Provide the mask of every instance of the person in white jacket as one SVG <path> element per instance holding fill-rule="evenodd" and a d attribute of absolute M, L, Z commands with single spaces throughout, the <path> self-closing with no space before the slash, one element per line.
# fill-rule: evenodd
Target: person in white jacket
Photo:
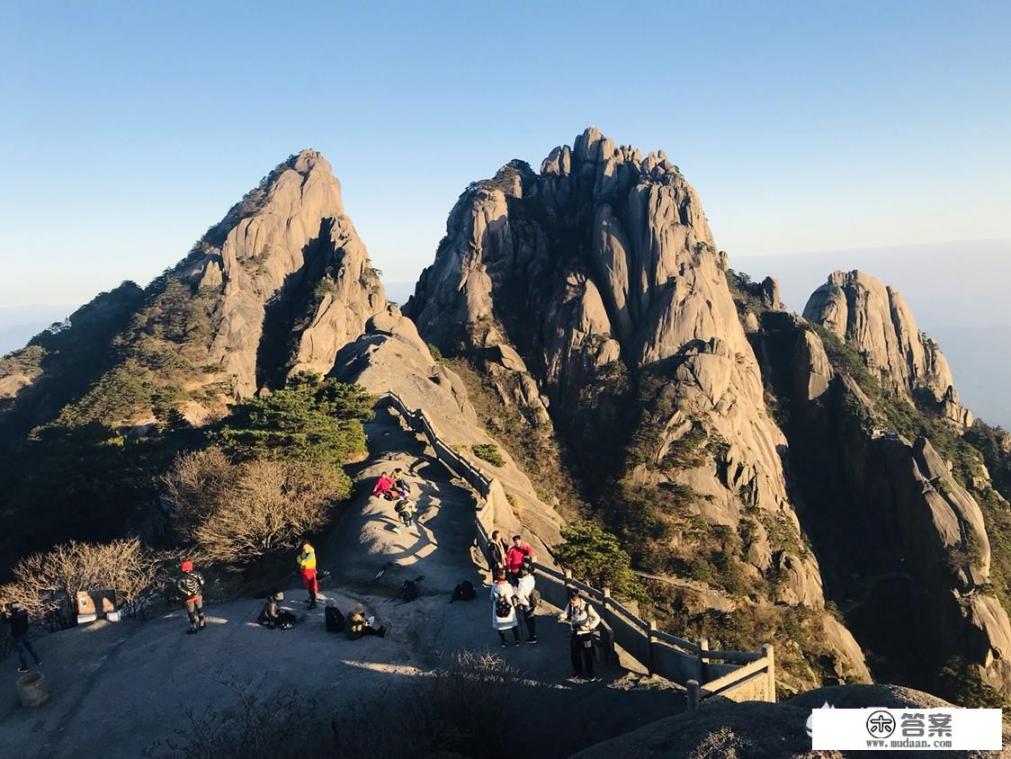
<path fill-rule="evenodd" d="M 516 614 L 514 588 L 507 581 L 504 573 L 499 573 L 492 585 L 490 596 L 492 603 L 492 626 L 498 633 L 502 647 L 507 647 L 506 631 L 511 629 L 515 645 L 519 645 L 520 641 L 517 615 Z"/>
<path fill-rule="evenodd" d="M 574 677 L 579 680 L 599 681 L 594 675 L 594 651 L 595 631 L 601 620 L 598 614 L 589 603 L 582 598 L 577 590 L 571 589 L 569 593 L 569 602 L 559 619 L 569 624 L 571 633 L 570 642 L 570 651 Z"/>
<path fill-rule="evenodd" d="M 516 600 L 516 607 L 523 617 L 527 632 L 527 643 L 537 644 L 535 610 L 537 605 L 538 595 L 535 591 L 535 577 L 529 569 L 524 566 L 519 569 L 517 583 L 514 587 L 514 593 Z"/>

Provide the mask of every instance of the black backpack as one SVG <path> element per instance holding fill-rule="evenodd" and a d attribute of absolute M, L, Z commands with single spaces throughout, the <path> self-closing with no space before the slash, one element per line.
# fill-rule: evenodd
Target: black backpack
<path fill-rule="evenodd" d="M 469 601 L 475 600 L 477 596 L 473 583 L 469 580 L 465 580 L 456 586 L 454 589 L 451 602 L 458 600 Z"/>
<path fill-rule="evenodd" d="M 513 608 L 512 605 L 506 597 L 499 596 L 495 605 L 496 616 L 500 618 L 506 618 L 511 616 Z"/>
<path fill-rule="evenodd" d="M 413 580 L 405 580 L 401 589 L 401 597 L 403 602 L 409 602 L 417 599 L 420 595 L 420 591 L 418 585 L 424 578 L 420 576 Z"/>
<path fill-rule="evenodd" d="M 336 633 L 343 632 L 345 625 L 345 617 L 336 606 L 327 606 L 324 611 L 325 625 L 327 632 Z"/>

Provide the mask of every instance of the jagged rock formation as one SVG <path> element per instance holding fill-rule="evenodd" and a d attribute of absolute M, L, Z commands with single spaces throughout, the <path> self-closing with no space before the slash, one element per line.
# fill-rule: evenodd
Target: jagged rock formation
<path fill-rule="evenodd" d="M 902 295 L 873 276 L 857 271 L 835 272 L 811 296 L 803 312 L 805 318 L 824 327 L 851 344 L 861 353 L 868 367 L 884 385 L 913 399 L 917 393 L 927 393 L 950 420 L 964 428 L 972 425 L 972 414 L 959 403 L 948 363 L 936 344 L 919 331 L 911 310 Z"/>
<path fill-rule="evenodd" d="M 835 600 L 863 648 L 873 654 L 877 677 L 930 689 L 938 687 L 938 674 L 955 660 L 1000 692 L 1009 688 L 1007 656 L 1011 630 L 1007 615 L 991 589 L 991 545 L 978 497 L 991 497 L 989 477 L 961 479 L 924 433 L 930 431 L 947 446 L 965 446 L 943 420 L 952 421 L 933 395 L 916 394 L 917 390 L 943 387 L 951 394 L 950 376 L 938 349 L 915 331 L 915 321 L 896 293 L 865 274 L 836 275 L 812 297 L 807 310 L 827 330 L 820 335 L 804 319 L 782 312 L 756 309 L 760 327 L 751 335 L 770 392 L 776 399 L 790 445 L 792 484 L 801 509 L 801 522 L 819 557 L 827 595 Z M 743 314 L 756 304 L 744 285 L 739 301 Z M 888 322 L 882 321 L 882 297 L 892 304 Z"/>
<path fill-rule="evenodd" d="M 385 292 L 342 205 L 339 183 L 326 160 L 316 151 L 304 150 L 278 166 L 199 241 L 185 260 L 142 292 L 132 283 L 105 297 L 122 304 L 102 346 L 97 344 L 91 390 L 82 397 L 88 383 L 77 383 L 76 392 L 63 392 L 61 401 L 32 416 L 33 425 L 58 417 L 67 425 L 97 421 L 109 426 L 150 425 L 177 411 L 196 425 L 223 413 L 227 404 L 302 369 L 324 374 L 331 368 L 338 349 L 364 331 L 366 320 L 386 307 Z M 0 386 L 5 394 L 30 394 L 33 386 L 59 384 L 59 359 L 48 358 L 30 372 L 8 360 L 0 368 Z M 71 331 L 90 318 L 84 310 L 98 308 L 94 303 L 71 317 Z M 56 339 L 42 335 L 32 342 L 42 347 Z"/>
<path fill-rule="evenodd" d="M 653 500 L 675 501 L 686 492 L 692 497 L 682 524 L 700 518 L 704 524 L 736 529 L 745 520 L 752 526 L 739 556 L 750 582 L 775 581 L 771 599 L 818 610 L 824 605 L 816 558 L 803 547 L 780 460 L 787 441 L 766 411 L 761 374 L 726 283 L 723 255 L 717 251 L 697 194 L 663 152 L 644 156 L 589 129 L 568 146 L 553 149 L 537 173 L 518 160 L 505 165 L 492 180 L 471 184 L 453 208 L 433 265 L 425 270 L 405 311 L 416 320 L 421 336 L 445 352 L 469 356 L 508 406 L 530 421 L 531 434 L 561 433 L 583 464 L 578 480 L 620 478 L 630 488 L 649 488 Z M 693 541 L 686 526 L 669 544 L 687 556 Z M 867 673 L 854 643 L 844 669 Z M 763 297 L 778 308 L 778 293 L 773 282 Z M 670 503 L 665 517 L 672 518 L 677 507 Z M 637 440 L 649 440 L 629 456 Z"/>

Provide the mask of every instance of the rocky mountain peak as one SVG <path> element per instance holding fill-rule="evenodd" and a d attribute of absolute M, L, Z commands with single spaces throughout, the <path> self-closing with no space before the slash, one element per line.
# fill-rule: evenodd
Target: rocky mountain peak
<path fill-rule="evenodd" d="M 851 344 L 859 351 L 867 366 L 885 387 L 912 398 L 925 395 L 937 404 L 947 418 L 963 427 L 972 424 L 972 414 L 960 404 L 948 363 L 937 345 L 919 330 L 912 311 L 901 293 L 871 275 L 856 270 L 848 272 L 835 272 L 811 296 L 803 312 L 804 318 L 823 327 Z"/>

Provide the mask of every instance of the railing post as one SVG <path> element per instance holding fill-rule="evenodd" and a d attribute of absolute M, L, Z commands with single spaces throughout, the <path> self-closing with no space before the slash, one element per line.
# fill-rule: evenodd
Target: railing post
<path fill-rule="evenodd" d="M 655 619 L 650 619 L 649 626 L 647 633 L 648 641 L 648 661 L 647 665 L 648 673 L 651 677 L 655 672 L 655 668 L 654 639 L 657 626 Z"/>
<path fill-rule="evenodd" d="M 690 679 L 687 683 L 687 707 L 690 712 L 698 709 L 700 700 L 700 686 L 698 681 L 694 679 Z"/>
<path fill-rule="evenodd" d="M 773 703 L 777 702 L 775 668 L 775 659 L 774 648 L 772 644 L 763 644 L 762 649 L 768 663 L 768 667 L 767 671 L 769 692 L 770 696 L 769 701 Z"/>
<path fill-rule="evenodd" d="M 706 677 L 707 673 L 706 668 L 707 662 L 706 655 L 709 650 L 709 643 L 708 638 L 702 637 L 699 642 L 698 669 L 698 678 L 700 682 L 706 682 L 708 678 Z"/>

